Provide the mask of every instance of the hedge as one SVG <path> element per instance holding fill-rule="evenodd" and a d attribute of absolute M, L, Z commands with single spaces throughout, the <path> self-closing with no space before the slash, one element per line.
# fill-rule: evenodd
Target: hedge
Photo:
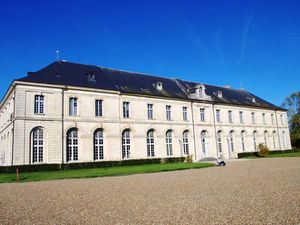
<path fill-rule="evenodd" d="M 275 154 L 289 153 L 294 152 L 299 152 L 300 150 L 298 149 L 293 149 L 291 150 L 278 150 L 270 151 L 269 153 L 270 155 Z M 238 158 L 241 158 L 251 156 L 255 156 L 259 157 L 258 152 L 241 152 L 243 153 L 238 153 Z"/>
<path fill-rule="evenodd" d="M 185 158 L 186 157 L 176 157 L 172 158 L 165 158 L 143 159 L 137 159 L 117 161 L 106 161 L 90 162 L 76 163 L 54 164 L 45 164 L 31 165 L 9 166 L 1 166 L 0 169 L 0 173 L 15 173 L 17 167 L 19 170 L 19 172 L 29 172 L 50 171 L 54 171 L 74 169 L 93 168 L 102 168 L 106 167 L 125 166 L 138 165 L 149 164 L 171 163 L 180 162 L 184 162 Z"/>

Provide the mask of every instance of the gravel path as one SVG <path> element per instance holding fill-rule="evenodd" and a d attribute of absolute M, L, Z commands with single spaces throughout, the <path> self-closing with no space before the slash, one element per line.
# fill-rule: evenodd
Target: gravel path
<path fill-rule="evenodd" d="M 225 168 L 220 167 L 150 174 L 143 174 L 127 176 L 71 180 L 65 180 L 11 184 L 0 184 L 0 224 L 120 224 L 253 224 L 300 224 L 300 157 L 293 158 L 283 158 L 263 159 L 229 162 Z"/>

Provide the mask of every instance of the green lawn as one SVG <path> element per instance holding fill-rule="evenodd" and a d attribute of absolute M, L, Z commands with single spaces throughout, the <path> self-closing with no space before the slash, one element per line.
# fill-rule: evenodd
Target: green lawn
<path fill-rule="evenodd" d="M 60 179 L 81 178 L 100 177 L 107 176 L 124 175 L 128 175 L 142 173 L 148 173 L 179 170 L 194 169 L 214 166 L 214 163 L 168 163 L 166 164 L 151 164 L 132 166 L 122 166 L 103 168 L 81 169 L 72 170 L 52 171 L 37 172 L 23 173 L 20 170 L 20 182 L 50 180 Z M 15 182 L 16 180 L 16 175 L 11 173 L 5 174 L 0 174 L 0 183 Z"/>

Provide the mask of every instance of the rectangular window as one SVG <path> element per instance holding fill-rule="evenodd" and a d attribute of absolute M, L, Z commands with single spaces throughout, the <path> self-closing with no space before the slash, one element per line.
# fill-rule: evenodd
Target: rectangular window
<path fill-rule="evenodd" d="M 166 118 L 167 120 L 171 120 L 171 106 L 167 105 L 166 108 Z"/>
<path fill-rule="evenodd" d="M 220 111 L 218 108 L 216 111 L 216 119 L 218 123 L 221 122 L 221 118 Z"/>
<path fill-rule="evenodd" d="M 253 112 L 251 113 L 252 117 L 252 124 L 253 124 L 257 123 L 255 121 L 255 113 Z"/>
<path fill-rule="evenodd" d="M 203 122 L 205 121 L 205 109 L 204 108 L 200 108 L 200 121 Z"/>
<path fill-rule="evenodd" d="M 274 114 L 271 114 L 271 122 L 273 126 L 274 124 Z"/>
<path fill-rule="evenodd" d="M 262 113 L 262 116 L 263 124 L 266 124 L 265 115 L 265 113 Z"/>
<path fill-rule="evenodd" d="M 281 125 L 283 125 L 283 115 L 280 115 Z"/>
<path fill-rule="evenodd" d="M 153 104 L 147 104 L 147 107 L 148 119 L 153 119 Z"/>
<path fill-rule="evenodd" d="M 42 95 L 35 95 L 34 109 L 34 113 L 37 114 L 43 114 L 44 112 L 44 96 Z"/>
<path fill-rule="evenodd" d="M 187 107 L 182 107 L 183 116 L 183 120 L 186 121 L 188 120 L 187 115 Z"/>
<path fill-rule="evenodd" d="M 101 117 L 103 115 L 102 108 L 102 102 L 104 101 L 100 100 L 95 100 L 95 116 L 97 117 Z"/>
<path fill-rule="evenodd" d="M 125 118 L 129 118 L 129 102 L 123 102 L 123 117 Z"/>
<path fill-rule="evenodd" d="M 77 114 L 77 108 L 78 106 L 77 102 L 77 98 L 70 98 L 69 101 L 69 115 L 72 116 L 76 116 Z"/>
<path fill-rule="evenodd" d="M 229 123 L 233 123 L 232 112 L 230 109 L 228 112 L 228 119 Z"/>
<path fill-rule="evenodd" d="M 244 123 L 243 118 L 243 112 L 241 110 L 239 113 L 240 121 L 240 123 L 243 124 Z"/>

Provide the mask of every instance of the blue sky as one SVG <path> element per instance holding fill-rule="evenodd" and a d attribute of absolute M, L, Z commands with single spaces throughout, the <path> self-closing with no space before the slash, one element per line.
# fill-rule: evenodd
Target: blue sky
<path fill-rule="evenodd" d="M 0 0 L 0 96 L 3 96 L 13 79 L 25 76 L 27 71 L 35 71 L 49 64 L 55 60 L 55 51 L 60 49 L 60 58 L 68 61 L 99 65 L 108 67 L 178 78 L 223 86 L 230 85 L 235 88 L 243 88 L 279 106 L 287 95 L 300 89 L 300 1 L 278 0 L 265 1 L 261 0 L 243 1 L 235 0 L 213 1 L 166 0 L 138 1 L 125 0 L 89 1 L 55 1 L 36 1 L 30 0 L 24 1 Z"/>

